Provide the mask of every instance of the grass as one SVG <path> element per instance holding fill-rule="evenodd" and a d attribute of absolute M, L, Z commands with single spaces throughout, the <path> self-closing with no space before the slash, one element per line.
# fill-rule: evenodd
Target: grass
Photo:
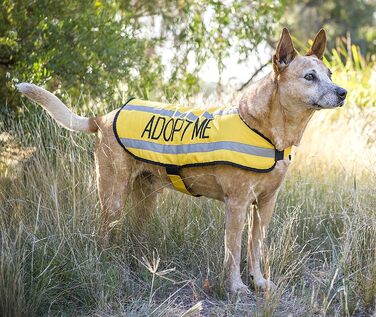
<path fill-rule="evenodd" d="M 8 124 L 12 129 L 1 134 L 3 145 L 0 169 L 0 316 L 39 316 L 43 315 L 78 316 L 238 316 L 368 316 L 375 314 L 376 294 L 376 190 L 375 166 L 376 148 L 372 124 L 376 118 L 375 107 L 355 106 L 360 97 L 350 96 L 349 104 L 340 110 L 320 112 L 310 125 L 279 196 L 274 217 L 268 232 L 267 247 L 263 255 L 264 270 L 278 286 L 273 294 L 252 293 L 246 301 L 228 297 L 223 286 L 223 205 L 204 198 L 196 199 L 179 194 L 163 193 L 143 236 L 133 234 L 131 223 L 132 205 L 126 205 L 121 222 L 117 225 L 117 240 L 104 250 L 98 246 L 94 235 L 100 210 L 95 183 L 92 136 L 70 133 L 57 126 L 50 118 L 35 106 L 25 105 L 25 109 L 30 108 L 29 120 L 14 121 Z M 242 274 L 246 281 L 246 264 Z M 16 139 L 11 139 L 8 132 Z"/>

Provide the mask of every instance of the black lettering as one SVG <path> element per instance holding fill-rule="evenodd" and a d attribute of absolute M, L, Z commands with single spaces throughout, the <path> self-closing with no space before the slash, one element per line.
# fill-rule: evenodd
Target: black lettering
<path fill-rule="evenodd" d="M 191 139 L 192 141 L 195 138 L 202 138 L 202 133 L 204 129 L 207 119 L 204 119 L 200 124 L 198 118 L 195 122 L 195 125 L 194 125 L 192 134 Z"/>
<path fill-rule="evenodd" d="M 173 128 L 171 141 L 173 141 L 174 136 L 175 132 L 177 132 L 181 131 L 182 128 L 184 124 L 184 120 L 178 118 L 178 119 L 175 120 Z M 177 128 L 177 124 L 180 120 L 181 124 L 179 128 Z"/>
<path fill-rule="evenodd" d="M 152 129 L 153 123 L 155 116 L 153 116 L 149 121 L 146 126 L 143 132 L 142 133 L 141 137 L 142 139 L 144 135 L 147 131 L 148 133 L 148 134 L 147 138 L 150 139 L 150 134 Z"/>
<path fill-rule="evenodd" d="M 182 141 L 183 139 L 185 134 L 188 128 L 193 122 L 191 121 L 187 121 L 189 120 L 185 121 L 187 123 L 185 128 L 182 134 L 181 139 Z"/>
<path fill-rule="evenodd" d="M 155 140 L 159 139 L 162 134 L 162 133 L 164 129 L 166 119 L 163 117 L 158 117 L 158 118 L 155 124 L 151 137 L 151 139 Z M 157 137 L 156 135 L 156 130 L 159 124 L 159 123 L 162 119 L 163 121 L 159 134 L 158 135 Z"/>
<path fill-rule="evenodd" d="M 207 120 L 205 126 L 203 130 L 202 137 L 203 138 L 209 138 L 209 136 L 205 134 L 208 129 L 211 129 L 210 125 L 209 127 L 210 122 L 214 119 L 205 119 Z"/>
<path fill-rule="evenodd" d="M 163 132 L 163 137 L 165 141 L 169 141 L 172 136 L 174 123 L 174 121 L 171 117 L 171 120 L 170 118 L 164 127 Z M 171 128 L 170 133 L 167 138 L 167 135 L 166 137 L 167 127 L 168 127 L 171 122 Z"/>

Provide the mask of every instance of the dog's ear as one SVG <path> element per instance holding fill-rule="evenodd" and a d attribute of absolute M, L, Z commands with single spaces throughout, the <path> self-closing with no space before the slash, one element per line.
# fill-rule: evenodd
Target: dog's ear
<path fill-rule="evenodd" d="M 279 41 L 274 55 L 273 56 L 273 68 L 275 72 L 275 73 L 279 73 L 290 64 L 290 63 L 295 57 L 298 54 L 293 45 L 293 44 L 289 31 L 285 28 L 284 27 Z"/>
<path fill-rule="evenodd" d="M 325 52 L 327 39 L 326 38 L 326 33 L 324 29 L 321 29 L 317 34 L 315 38 L 311 47 L 306 54 L 306 56 L 314 55 L 318 58 L 322 60 Z"/>

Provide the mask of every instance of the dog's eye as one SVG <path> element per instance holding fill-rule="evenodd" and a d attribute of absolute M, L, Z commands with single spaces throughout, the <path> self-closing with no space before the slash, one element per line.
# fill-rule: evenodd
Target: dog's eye
<path fill-rule="evenodd" d="M 314 74 L 312 73 L 308 73 L 310 74 L 306 74 L 304 77 L 306 80 L 311 81 L 315 79 L 316 78 Z"/>

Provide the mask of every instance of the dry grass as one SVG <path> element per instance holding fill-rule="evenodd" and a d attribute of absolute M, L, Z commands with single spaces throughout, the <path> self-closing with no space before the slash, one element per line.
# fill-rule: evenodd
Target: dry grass
<path fill-rule="evenodd" d="M 264 267 L 279 287 L 274 294 L 252 293 L 247 300 L 230 299 L 224 291 L 222 269 L 223 251 L 223 205 L 203 198 L 196 199 L 177 194 L 163 194 L 144 235 L 140 237 L 134 236 L 128 215 L 132 213 L 132 206 L 126 206 L 123 219 L 119 225 L 117 239 L 109 249 L 103 250 L 97 246 L 94 235 L 99 207 L 94 175 L 93 140 L 91 136 L 70 133 L 60 128 L 46 115 L 38 110 L 31 116 L 32 120 L 12 123 L 11 134 L 26 148 L 35 147 L 35 154 L 17 177 L 12 171 L 3 168 L 0 180 L 0 246 L 0 316 L 76 315 L 90 316 L 286 316 L 290 314 L 294 316 L 369 316 L 375 313 L 376 276 L 375 151 L 373 124 L 376 118 L 374 108 L 359 109 L 353 105 L 340 110 L 321 112 L 309 127 L 278 200 L 275 215 L 268 234 L 268 249 L 264 253 Z"/>

